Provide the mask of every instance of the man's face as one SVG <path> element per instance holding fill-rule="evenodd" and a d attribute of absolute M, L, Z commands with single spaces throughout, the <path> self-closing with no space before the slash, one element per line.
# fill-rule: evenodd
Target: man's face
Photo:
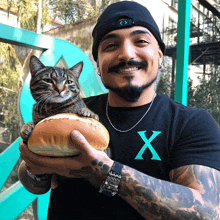
<path fill-rule="evenodd" d="M 136 102 L 144 90 L 150 87 L 153 88 L 152 84 L 155 80 L 157 76 L 158 68 L 162 61 L 162 57 L 163 55 L 159 47 L 158 43 L 156 39 L 151 33 L 148 29 L 140 26 L 136 26 L 131 28 L 121 29 L 115 30 L 105 35 L 99 45 L 98 52 L 98 56 L 97 65 L 98 69 L 101 74 L 102 81 L 105 87 L 109 89 L 128 102 Z"/>

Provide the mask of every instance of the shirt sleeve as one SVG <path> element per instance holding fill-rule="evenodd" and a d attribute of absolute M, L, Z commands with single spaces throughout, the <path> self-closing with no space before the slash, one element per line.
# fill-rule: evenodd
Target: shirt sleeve
<path fill-rule="evenodd" d="M 202 109 L 198 109 L 194 114 L 190 115 L 188 120 L 182 129 L 179 138 L 175 143 L 171 151 L 170 164 L 172 169 L 182 166 L 187 165 L 194 164 L 208 166 L 220 170 L 220 131 L 219 126 L 214 119 L 211 114 L 206 111 Z"/>

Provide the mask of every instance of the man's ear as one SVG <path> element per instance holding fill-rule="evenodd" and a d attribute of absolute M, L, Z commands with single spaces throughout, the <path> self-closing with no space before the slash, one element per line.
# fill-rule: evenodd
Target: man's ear
<path fill-rule="evenodd" d="M 162 49 L 158 49 L 159 59 L 159 63 L 161 66 L 163 59 L 163 54 L 161 50 Z"/>

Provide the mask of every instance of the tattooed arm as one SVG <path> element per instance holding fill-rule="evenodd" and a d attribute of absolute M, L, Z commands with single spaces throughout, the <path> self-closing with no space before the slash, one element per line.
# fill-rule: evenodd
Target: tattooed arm
<path fill-rule="evenodd" d="M 161 219 L 166 220 L 172 220 L 176 219 L 181 220 L 198 220 L 202 219 L 209 220 L 220 220 L 219 185 L 220 172 L 212 168 L 199 165 L 193 165 L 183 166 L 175 169 L 170 172 L 170 182 L 161 180 L 147 175 L 129 167 L 124 165 L 122 171 L 122 178 L 120 182 L 119 190 L 118 194 L 144 217 L 151 220 Z M 21 156 L 31 168 L 31 173 L 38 175 L 45 173 L 54 173 L 71 178 L 87 178 L 94 186 L 100 186 L 101 182 L 105 179 L 113 163 L 113 162 L 104 152 L 98 151 L 91 147 L 85 139 L 78 131 L 71 135 L 72 144 L 80 149 L 81 153 L 77 158 L 50 158 L 39 156 L 31 152 L 25 144 L 20 145 Z"/>
<path fill-rule="evenodd" d="M 172 220 L 176 219 L 181 220 L 199 220 L 203 219 L 208 220 L 220 220 L 220 204 L 219 200 L 220 184 L 220 172 L 212 168 L 200 165 L 190 165 L 184 166 L 174 169 L 170 172 L 170 182 L 161 180 L 147 175 L 134 169 L 124 165 L 122 172 L 122 178 L 120 182 L 119 190 L 118 194 L 144 217 L 151 220 L 161 219 L 166 220 Z M 83 139 L 80 134 L 74 143 L 88 150 L 86 154 L 90 155 L 87 166 L 82 167 L 81 170 L 80 175 L 82 175 L 82 171 L 90 173 L 90 177 L 96 177 L 93 182 L 100 186 L 101 180 L 105 179 L 113 163 L 111 159 L 98 152 L 91 153 L 93 151 Z M 78 170 L 68 172 L 73 176 L 80 172 Z"/>
<path fill-rule="evenodd" d="M 199 165 L 188 165 L 173 169 L 170 173 L 170 178 L 171 182 L 160 180 L 147 175 L 124 165 L 122 172 L 122 179 L 120 183 L 119 195 L 141 214 L 144 218 L 153 220 L 160 219 L 168 220 L 175 219 L 181 219 L 198 220 L 202 219 L 213 220 L 220 220 L 219 185 L 220 172 L 212 168 Z"/>

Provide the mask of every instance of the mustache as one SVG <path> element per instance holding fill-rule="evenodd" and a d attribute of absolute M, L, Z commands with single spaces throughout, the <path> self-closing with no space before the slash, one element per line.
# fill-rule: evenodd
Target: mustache
<path fill-rule="evenodd" d="M 148 66 L 147 63 L 140 61 L 131 60 L 127 62 L 124 61 L 119 63 L 118 64 L 111 67 L 109 67 L 108 72 L 110 73 L 114 72 L 118 72 L 119 68 L 123 67 L 127 65 L 131 66 L 136 65 L 138 65 L 142 67 L 146 67 Z"/>

